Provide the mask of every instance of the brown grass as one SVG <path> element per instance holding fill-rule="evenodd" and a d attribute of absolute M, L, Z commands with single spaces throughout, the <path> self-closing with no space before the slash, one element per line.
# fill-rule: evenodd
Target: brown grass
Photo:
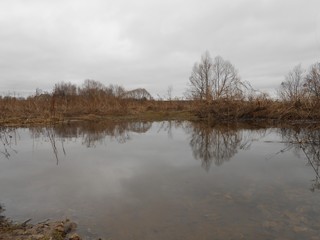
<path fill-rule="evenodd" d="M 125 99 L 101 94 L 96 96 L 83 96 L 79 95 L 63 97 L 58 97 L 51 94 L 43 94 L 25 99 L 21 98 L 9 97 L 0 98 L 0 125 L 28 125 L 47 124 L 73 120 L 125 119 L 160 120 L 181 119 L 209 119 L 215 121 L 235 121 L 258 120 L 289 121 L 303 120 L 312 121 L 316 121 L 320 120 L 320 102 L 307 102 L 301 103 L 283 102 L 267 99 L 254 99 L 250 101 L 242 100 L 221 100 L 213 101 L 209 103 L 204 101 L 190 101 L 176 100 L 172 101 L 156 100 L 145 100 Z"/>
<path fill-rule="evenodd" d="M 267 120 L 288 122 L 289 121 L 320 121 L 320 103 L 300 103 L 284 102 L 267 99 L 262 100 L 260 99 L 250 101 L 215 101 L 209 104 L 207 103 L 199 103 L 198 107 L 194 109 L 194 113 L 197 117 L 219 121 L 235 121 L 258 120 Z"/>
<path fill-rule="evenodd" d="M 186 101 L 168 101 L 146 100 L 124 99 L 102 95 L 93 98 L 89 98 L 81 95 L 65 97 L 59 97 L 48 94 L 44 94 L 39 96 L 30 97 L 26 99 L 20 99 L 13 97 L 0 98 L 0 125 L 30 125 L 54 123 L 71 120 L 97 120 L 102 119 L 125 118 L 133 119 L 134 118 L 142 118 L 151 119 L 158 118 L 162 119 L 189 118 L 192 110 L 190 102 Z"/>

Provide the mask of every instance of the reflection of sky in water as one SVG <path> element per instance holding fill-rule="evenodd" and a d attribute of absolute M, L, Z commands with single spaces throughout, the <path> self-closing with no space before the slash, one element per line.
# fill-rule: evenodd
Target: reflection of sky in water
<path fill-rule="evenodd" d="M 300 160 L 292 151 L 275 154 L 286 147 L 276 129 L 261 131 L 242 130 L 229 132 L 228 137 L 237 136 L 240 140 L 234 155 L 217 166 L 214 160 L 206 171 L 202 166 L 201 159 L 195 159 L 195 149 L 204 149 L 203 146 L 192 148 L 191 143 L 195 133 L 204 135 L 196 141 L 207 141 L 207 133 L 213 130 L 193 128 L 187 123 L 169 128 L 167 123 L 153 123 L 152 127 L 140 132 L 127 131 L 128 138 L 120 144 L 117 138 L 106 136 L 92 147 L 87 147 L 83 140 L 83 133 L 78 139 L 74 136 L 64 140 L 55 132 L 55 143 L 58 150 L 59 164 L 57 165 L 50 141 L 44 136 L 32 139 L 29 129 L 17 129 L 17 144 L 12 146 L 18 153 L 13 153 L 9 159 L 0 158 L 0 202 L 5 205 L 7 216 L 17 220 L 25 220 L 31 217 L 35 222 L 51 218 L 69 217 L 78 222 L 80 231 L 88 236 L 96 234 L 115 239 L 209 239 L 215 238 L 220 239 L 268 239 L 281 236 L 291 239 L 311 238 L 318 235 L 320 201 L 318 192 L 312 193 L 309 189 L 316 175 L 303 156 Z M 217 143 L 213 133 L 210 144 Z M 223 151 L 224 142 L 219 147 L 219 151 Z M 63 155 L 62 142 L 66 153 Z M 218 134 L 225 134 L 225 130 Z"/>

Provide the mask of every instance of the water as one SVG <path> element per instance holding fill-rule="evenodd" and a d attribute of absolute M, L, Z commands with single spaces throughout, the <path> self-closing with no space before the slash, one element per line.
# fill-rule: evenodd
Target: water
<path fill-rule="evenodd" d="M 318 171 L 320 152 L 320 134 L 318 130 L 278 128 L 254 128 L 231 126 L 210 126 L 198 123 L 181 122 L 131 123 L 73 123 L 53 128 L 33 128 L 5 129 L 1 131 L 1 141 L 6 144 L 0 147 L 0 203 L 4 205 L 6 216 L 18 221 L 24 221 L 32 217 L 34 223 L 48 219 L 57 219 L 70 218 L 78 223 L 78 229 L 85 239 L 96 239 L 101 236 L 105 239 L 319 239 L 320 213 L 320 199 Z"/>

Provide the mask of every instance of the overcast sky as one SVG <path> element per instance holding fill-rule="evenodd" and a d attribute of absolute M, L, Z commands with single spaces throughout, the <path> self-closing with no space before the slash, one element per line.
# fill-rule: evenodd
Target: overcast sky
<path fill-rule="evenodd" d="M 36 88 L 51 91 L 55 83 L 64 81 L 81 85 L 85 79 L 94 79 L 106 85 L 113 84 L 123 85 L 126 89 L 145 88 L 154 96 L 165 96 L 169 85 L 173 87 L 173 95 L 182 96 L 188 84 L 190 74 L 194 64 L 207 49 L 213 57 L 219 55 L 228 60 L 238 69 L 242 80 L 249 81 L 254 88 L 267 91 L 277 88 L 287 72 L 300 63 L 307 69 L 310 64 L 320 61 L 320 0 L 314 0 L 133 0 L 19 0 L 0 0 L 0 92 L 34 93 Z"/>

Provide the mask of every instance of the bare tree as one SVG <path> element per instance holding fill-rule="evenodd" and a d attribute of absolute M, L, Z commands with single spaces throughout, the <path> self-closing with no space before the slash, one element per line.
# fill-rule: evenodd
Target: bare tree
<path fill-rule="evenodd" d="M 125 94 L 125 90 L 124 87 L 117 85 L 111 84 L 105 89 L 107 90 L 105 90 L 108 96 L 117 97 L 115 98 L 120 98 Z"/>
<path fill-rule="evenodd" d="M 211 95 L 212 72 L 212 57 L 211 59 L 210 54 L 207 50 L 202 56 L 201 58 L 201 62 L 199 63 L 195 62 L 191 75 L 189 79 L 191 85 L 189 90 L 192 98 L 194 99 L 205 100 L 210 100 L 212 96 Z"/>
<path fill-rule="evenodd" d="M 167 98 L 170 102 L 172 99 L 173 86 L 171 85 L 169 85 L 167 89 Z"/>
<path fill-rule="evenodd" d="M 73 96 L 77 94 L 77 89 L 76 85 L 73 84 L 69 82 L 69 83 L 62 82 L 60 83 L 55 84 L 54 88 L 53 93 L 55 96 L 63 97 L 68 96 Z"/>
<path fill-rule="evenodd" d="M 280 90 L 279 88 L 278 92 L 279 97 L 284 101 L 295 102 L 301 101 L 304 96 L 306 91 L 305 90 L 303 84 L 304 86 L 304 71 L 301 66 L 300 64 L 296 66 L 285 76 L 285 81 L 281 83 Z"/>
<path fill-rule="evenodd" d="M 212 81 L 212 94 L 214 99 L 227 98 L 227 99 L 232 98 L 238 98 L 242 96 L 244 84 L 240 79 L 238 72 L 235 68 L 229 61 L 225 60 L 220 56 L 216 56 L 214 60 L 212 70 L 212 74 L 213 78 Z"/>
<path fill-rule="evenodd" d="M 320 63 L 314 63 L 310 68 L 309 72 L 308 72 L 305 80 L 305 84 L 307 91 L 310 95 L 318 100 L 320 99 Z"/>
<path fill-rule="evenodd" d="M 244 87 L 246 87 L 245 83 L 241 81 L 237 70 L 235 68 L 230 62 L 225 60 L 219 56 L 216 57 L 212 60 L 208 51 L 202 55 L 201 62 L 194 65 L 191 75 L 189 79 L 190 83 L 189 93 L 193 99 L 205 100 L 209 101 L 223 98 L 228 99 L 242 98 L 244 94 Z"/>
<path fill-rule="evenodd" d="M 104 91 L 105 90 L 105 86 L 100 82 L 95 80 L 90 79 L 86 79 L 83 84 L 82 89 L 80 89 L 80 92 L 85 93 Z"/>

